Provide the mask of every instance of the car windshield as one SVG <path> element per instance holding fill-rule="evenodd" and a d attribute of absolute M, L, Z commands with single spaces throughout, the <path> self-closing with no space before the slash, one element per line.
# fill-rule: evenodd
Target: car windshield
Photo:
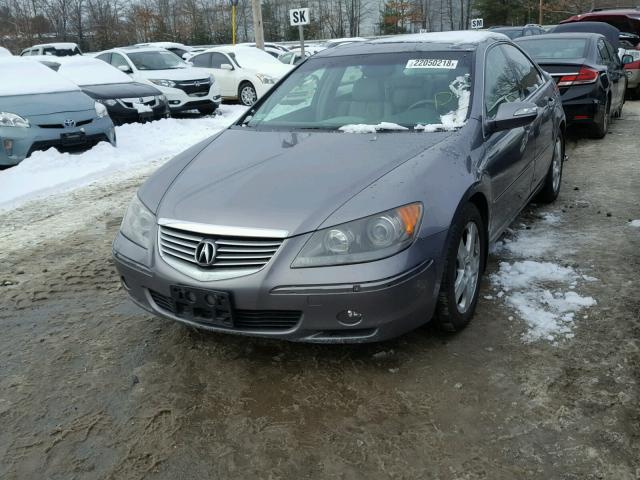
<path fill-rule="evenodd" d="M 281 63 L 277 59 L 261 50 L 253 47 L 247 47 L 243 48 L 237 48 L 235 51 L 228 53 L 240 68 L 252 68 L 260 64 L 277 64 Z"/>
<path fill-rule="evenodd" d="M 127 53 L 130 59 L 138 70 L 164 70 L 171 69 L 186 68 L 187 64 L 174 54 L 168 51 L 150 51 L 146 52 Z"/>
<path fill-rule="evenodd" d="M 576 59 L 585 57 L 588 44 L 587 39 L 549 38 L 542 36 L 535 39 L 527 40 L 521 40 L 517 43 L 535 59 Z"/>
<path fill-rule="evenodd" d="M 260 106 L 245 119 L 244 125 L 252 127 L 342 130 L 355 133 L 374 131 L 415 129 L 429 131 L 458 129 L 466 121 L 471 93 L 471 65 L 473 51 L 414 51 L 398 53 L 389 53 L 320 58 L 312 57 L 285 79 Z"/>

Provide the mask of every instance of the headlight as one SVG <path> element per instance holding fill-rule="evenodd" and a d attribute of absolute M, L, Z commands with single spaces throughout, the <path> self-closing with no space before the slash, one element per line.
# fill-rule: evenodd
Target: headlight
<path fill-rule="evenodd" d="M 377 260 L 391 256 L 408 247 L 413 241 L 417 233 L 422 216 L 422 203 L 413 203 L 368 217 L 332 227 L 315 232 L 302 249 L 292 264 L 292 268 L 299 268 L 359 263 Z"/>
<path fill-rule="evenodd" d="M 18 115 L 13 113 L 5 112 L 0 112 L 0 126 L 5 127 L 12 127 L 29 128 L 30 124 L 29 121 Z"/>
<path fill-rule="evenodd" d="M 157 85 L 171 88 L 176 86 L 175 82 L 171 80 L 163 79 L 150 79 L 151 82 Z"/>
<path fill-rule="evenodd" d="M 256 73 L 257 78 L 264 84 L 274 84 L 276 83 L 276 79 L 270 76 L 258 73 L 257 75 Z"/>
<path fill-rule="evenodd" d="M 151 247 L 151 232 L 155 222 L 155 217 L 151 211 L 145 207 L 136 194 L 129 205 L 123 219 L 120 230 L 123 235 L 135 243 L 147 249 Z"/>
<path fill-rule="evenodd" d="M 107 116 L 108 114 L 107 108 L 101 103 L 95 102 L 95 110 L 98 117 L 98 118 L 102 118 Z"/>

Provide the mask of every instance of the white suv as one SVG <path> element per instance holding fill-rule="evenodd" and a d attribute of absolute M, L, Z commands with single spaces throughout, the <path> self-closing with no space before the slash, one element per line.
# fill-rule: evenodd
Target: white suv
<path fill-rule="evenodd" d="M 136 81 L 149 84 L 157 88 L 167 97 L 169 106 L 172 113 L 188 110 L 196 109 L 203 114 L 212 114 L 220 104 L 221 100 L 220 92 L 213 76 L 205 70 L 193 67 L 174 54 L 162 48 L 148 47 L 123 47 L 100 52 L 95 57 L 108 63 L 128 74 Z"/>

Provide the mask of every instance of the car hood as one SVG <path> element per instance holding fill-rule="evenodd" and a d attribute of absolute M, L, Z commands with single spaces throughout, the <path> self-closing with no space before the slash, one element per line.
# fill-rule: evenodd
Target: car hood
<path fill-rule="evenodd" d="M 152 86 L 140 83 L 130 82 L 132 83 L 105 84 L 99 85 L 89 85 L 81 87 L 83 91 L 93 98 L 98 99 L 105 99 L 126 98 L 152 96 L 162 95 L 160 91 Z"/>
<path fill-rule="evenodd" d="M 0 111 L 15 113 L 24 117 L 39 115 L 46 115 L 65 112 L 85 111 L 94 109 L 95 101 L 85 94 L 80 91 L 65 92 L 0 97 Z"/>
<path fill-rule="evenodd" d="M 353 134 L 334 132 L 299 133 L 249 130 L 237 127 L 225 131 L 209 144 L 173 179 L 164 179 L 169 187 L 157 210 L 158 218 L 218 225 L 286 230 L 290 236 L 315 230 L 333 212 L 372 183 L 406 161 L 447 138 L 450 134 L 399 133 Z"/>
<path fill-rule="evenodd" d="M 194 67 L 186 67 L 188 68 L 183 68 L 159 70 L 138 70 L 138 73 L 143 77 L 147 79 L 165 79 L 177 81 L 182 81 L 199 80 L 209 78 L 210 73 L 203 69 Z"/>

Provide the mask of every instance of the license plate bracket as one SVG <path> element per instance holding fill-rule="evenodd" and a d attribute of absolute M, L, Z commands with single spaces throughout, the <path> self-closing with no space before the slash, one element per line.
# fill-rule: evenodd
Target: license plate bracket
<path fill-rule="evenodd" d="M 231 296 L 228 292 L 212 290 L 200 289 L 177 285 L 174 285 L 170 287 L 172 297 L 176 304 L 177 316 L 185 318 L 200 323 L 231 328 L 234 326 Z"/>
<path fill-rule="evenodd" d="M 60 136 L 61 143 L 64 145 L 75 145 L 84 144 L 86 141 L 86 134 L 83 132 L 74 132 L 70 133 L 62 133 Z"/>

